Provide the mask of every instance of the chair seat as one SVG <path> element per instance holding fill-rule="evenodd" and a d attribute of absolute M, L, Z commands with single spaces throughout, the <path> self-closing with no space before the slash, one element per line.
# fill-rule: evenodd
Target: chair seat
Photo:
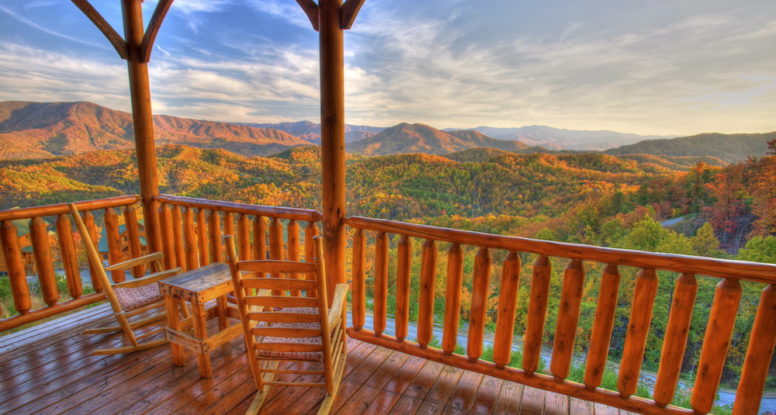
<path fill-rule="evenodd" d="M 294 352 L 272 351 L 257 349 L 257 355 L 262 357 L 271 358 L 300 360 L 311 361 L 323 361 L 323 353 L 318 351 L 316 352 Z M 295 337 L 291 338 L 287 337 L 260 336 L 256 338 L 257 343 L 288 343 L 303 344 L 322 345 L 322 340 L 320 336 L 308 337 Z M 309 329 L 320 330 L 320 322 L 301 322 L 299 323 L 271 323 L 269 328 L 282 328 Z M 284 313 L 314 314 L 317 315 L 320 313 L 319 309 L 314 307 L 293 307 L 291 308 L 283 308 L 276 311 Z"/>
<path fill-rule="evenodd" d="M 151 283 L 151 284 L 135 287 L 116 287 L 114 290 L 116 296 L 124 311 L 129 311 L 163 300 L 160 292 L 158 283 Z"/>

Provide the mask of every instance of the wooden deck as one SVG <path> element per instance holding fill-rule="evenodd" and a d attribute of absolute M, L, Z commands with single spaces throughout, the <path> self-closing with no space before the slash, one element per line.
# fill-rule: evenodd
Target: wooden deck
<path fill-rule="evenodd" d="M 88 354 L 92 349 L 120 344 L 120 335 L 94 336 L 79 335 L 84 326 L 109 318 L 107 305 L 100 305 L 0 338 L 0 414 L 243 414 L 256 391 L 245 360 L 243 344 L 239 337 L 212 353 L 214 374 L 211 379 L 200 379 L 194 357 L 188 354 L 185 366 L 178 368 L 171 364 L 169 347 L 165 346 L 128 355 L 94 356 Z M 439 414 L 462 413 L 491 414 L 628 414 L 615 408 L 598 405 L 450 367 L 351 339 L 346 373 L 332 414 Z M 323 396 L 322 388 L 274 388 L 262 414 L 314 414 Z"/>

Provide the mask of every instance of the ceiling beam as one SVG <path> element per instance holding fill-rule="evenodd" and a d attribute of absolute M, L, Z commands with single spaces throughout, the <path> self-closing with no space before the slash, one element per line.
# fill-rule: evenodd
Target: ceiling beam
<path fill-rule="evenodd" d="M 71 0 L 97 27 L 106 37 L 113 46 L 121 58 L 126 60 L 128 57 L 127 43 L 103 17 L 89 2 L 88 0 Z"/>
<path fill-rule="evenodd" d="M 343 4 L 341 8 L 340 21 L 341 28 L 344 30 L 350 29 L 352 26 L 365 0 L 346 0 Z"/>
<path fill-rule="evenodd" d="M 297 0 L 297 2 L 303 10 L 307 16 L 311 23 L 314 30 L 319 31 L 319 12 L 318 5 L 312 0 Z"/>
<path fill-rule="evenodd" d="M 165 17 L 173 2 L 173 0 L 160 0 L 156 7 L 153 15 L 144 34 L 142 42 L 140 46 L 140 58 L 142 62 L 149 62 L 151 53 L 155 39 Z"/>

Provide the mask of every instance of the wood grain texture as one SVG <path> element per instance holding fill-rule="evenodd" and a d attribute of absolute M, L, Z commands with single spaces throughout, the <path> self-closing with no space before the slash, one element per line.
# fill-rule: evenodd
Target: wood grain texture
<path fill-rule="evenodd" d="M 524 339 L 523 362 L 522 361 L 523 369 L 528 373 L 534 373 L 538 368 L 540 356 L 543 330 L 546 315 L 549 290 L 551 267 L 548 257 L 544 256 L 539 256 L 534 263 L 531 285 L 527 324 Z"/>
<path fill-rule="evenodd" d="M 601 278 L 598 301 L 590 339 L 590 346 L 587 353 L 584 382 L 586 386 L 593 388 L 600 386 L 605 369 L 614 322 L 614 318 L 617 304 L 620 276 L 617 265 L 609 264 L 605 269 Z"/>
<path fill-rule="evenodd" d="M 15 307 L 20 314 L 25 314 L 31 309 L 31 299 L 21 252 L 19 245 L 16 226 L 10 221 L 3 221 L 0 236 L 0 243 L 1 243 L 5 260 Z"/>
<path fill-rule="evenodd" d="M 375 245 L 375 262 L 374 285 L 374 310 L 373 317 L 375 334 L 379 336 L 385 329 L 386 321 L 388 286 L 388 241 L 387 236 L 383 231 L 376 236 Z"/>
<path fill-rule="evenodd" d="M 711 411 L 726 359 L 741 294 L 741 286 L 737 279 L 726 279 L 721 281 L 717 285 L 713 302 L 707 325 L 691 400 L 692 408 L 701 413 L 707 413 Z"/>
<path fill-rule="evenodd" d="M 511 359 L 512 347 L 514 335 L 515 317 L 515 313 L 517 309 L 517 299 L 519 287 L 520 267 L 520 258 L 517 252 L 513 251 L 507 254 L 502 267 L 501 283 L 497 313 L 496 327 L 494 339 L 494 344 L 493 359 L 497 367 L 502 367 L 508 364 Z"/>
<path fill-rule="evenodd" d="M 733 413 L 737 415 L 756 415 L 759 411 L 764 387 L 768 374 L 768 370 L 776 344 L 776 285 L 771 284 L 765 287 L 762 292 L 750 338 L 748 347 L 737 391 L 733 409 Z"/>
<path fill-rule="evenodd" d="M 208 222 L 209 248 L 212 262 L 224 262 L 224 257 L 222 247 L 222 238 L 221 217 L 218 211 L 214 210 L 209 212 Z"/>
<path fill-rule="evenodd" d="M 362 230 L 356 230 L 353 241 L 352 252 L 352 277 L 351 281 L 352 311 L 353 326 L 357 331 L 362 328 L 365 321 L 365 268 L 366 242 Z"/>
<path fill-rule="evenodd" d="M 162 204 L 160 210 L 160 215 L 161 235 L 163 242 L 163 251 L 165 255 L 165 268 L 169 269 L 177 267 L 177 254 L 175 242 L 175 237 L 172 211 L 172 207 L 166 204 Z"/>
<path fill-rule="evenodd" d="M 463 277 L 463 258 L 461 248 L 459 244 L 451 244 L 447 256 L 447 270 L 445 312 L 442 345 L 442 349 L 445 353 L 450 354 L 454 352 L 457 342 L 459 323 L 461 316 L 461 297 Z"/>
<path fill-rule="evenodd" d="M 90 237 L 92 241 L 99 241 L 97 227 L 94 217 L 91 211 L 87 211 L 83 213 L 83 218 Z M 92 278 L 92 285 L 95 291 L 100 292 L 104 290 L 101 279 L 99 278 Z M 99 272 L 97 268 L 97 264 L 93 264 L 91 261 L 87 261 L 90 275 L 95 275 Z"/>
<path fill-rule="evenodd" d="M 565 379 L 568 375 L 572 358 L 582 296 L 584 286 L 585 272 L 582 262 L 578 260 L 571 260 L 565 271 L 556 327 L 553 345 L 553 350 L 550 368 L 552 374 L 558 379 Z"/>
<path fill-rule="evenodd" d="M 205 209 L 199 209 L 197 212 L 197 242 L 199 262 L 199 266 L 204 266 L 210 264 L 209 245 L 209 241 L 207 217 L 207 213 Z M 189 209 L 193 209 L 190 206 Z"/>
<path fill-rule="evenodd" d="M 172 224 L 174 243 L 174 249 L 176 260 L 176 266 L 180 266 L 184 271 L 188 270 L 186 251 L 183 236 L 183 218 L 181 212 L 181 207 L 175 205 L 172 209 Z"/>
<path fill-rule="evenodd" d="M 143 255 L 143 251 L 140 238 L 140 232 L 137 215 L 137 211 L 133 205 L 124 207 L 124 215 L 126 227 L 129 250 L 131 257 L 136 258 Z M 134 277 L 138 278 L 145 273 L 145 268 L 141 266 L 133 268 L 132 272 Z M 97 240 L 95 237 L 91 240 Z"/>
<path fill-rule="evenodd" d="M 47 224 L 39 217 L 34 217 L 30 224 L 30 233 L 33 250 L 34 258 L 42 295 L 44 302 L 49 306 L 56 304 L 59 299 L 59 293 L 56 281 L 56 276 L 53 267 L 53 261 L 49 241 Z"/>
<path fill-rule="evenodd" d="M 396 324 L 396 336 L 400 341 L 407 337 L 409 315 L 410 297 L 410 276 L 412 252 L 412 247 L 410 238 L 405 235 L 401 235 L 397 250 L 396 300 L 396 314 L 395 318 Z"/>
<path fill-rule="evenodd" d="M 433 317 L 435 289 L 436 262 L 437 258 L 437 249 L 434 240 L 429 239 L 423 244 L 420 278 L 419 306 L 417 336 L 420 347 L 426 347 L 431 340 L 433 331 Z"/>
<path fill-rule="evenodd" d="M 190 208 L 186 208 L 184 215 L 184 237 L 185 247 L 186 269 L 191 270 L 199 267 L 199 245 L 197 239 L 197 233 L 195 225 L 195 216 L 194 209 Z"/>
<path fill-rule="evenodd" d="M 483 344 L 482 340 L 484 332 L 487 307 L 487 303 L 489 292 L 489 285 L 492 262 L 490 254 L 487 248 L 480 248 L 476 255 L 473 270 L 472 293 L 472 300 L 469 318 L 469 328 L 467 338 L 467 355 L 470 360 L 477 360 L 482 354 L 483 348 Z"/>
<path fill-rule="evenodd" d="M 59 215 L 56 223 L 57 235 L 59 242 L 60 252 L 68 287 L 68 292 L 72 298 L 77 298 L 81 296 L 82 292 L 82 285 L 76 248 L 71 223 L 67 215 Z M 118 236 L 116 235 L 114 241 L 114 249 L 111 249 L 110 241 L 112 235 L 108 231 L 109 253 L 113 251 L 113 256 L 121 259 L 121 253 L 118 247 Z M 123 273 L 119 276 L 123 279 Z"/>
<path fill-rule="evenodd" d="M 619 370 L 617 384 L 618 391 L 624 396 L 633 395 L 636 391 L 648 334 L 652 317 L 652 311 L 658 283 L 657 277 L 653 269 L 644 269 L 637 275 L 634 298 L 631 305 L 631 310 L 624 348 Z"/>
<path fill-rule="evenodd" d="M 676 282 L 661 354 L 661 358 L 653 396 L 658 405 L 665 406 L 673 400 L 680 374 L 692 317 L 692 313 L 695 302 L 697 290 L 697 284 L 694 274 L 682 274 Z"/>

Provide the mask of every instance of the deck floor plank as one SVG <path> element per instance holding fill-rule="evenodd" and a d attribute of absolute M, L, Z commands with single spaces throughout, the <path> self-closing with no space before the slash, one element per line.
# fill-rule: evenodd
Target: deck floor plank
<path fill-rule="evenodd" d="M 212 352 L 213 376 L 209 379 L 200 378 L 194 353 L 186 352 L 184 366 L 176 367 L 171 363 L 169 346 L 165 346 L 130 354 L 102 356 L 91 356 L 91 350 L 122 344 L 124 340 L 120 334 L 80 336 L 84 327 L 113 320 L 108 309 L 99 306 L 71 314 L 0 338 L 0 415 L 77 413 L 142 415 L 149 414 L 244 414 L 257 391 L 247 365 L 243 341 L 237 338 Z M 398 415 L 464 413 L 495 415 L 514 414 L 623 414 L 616 409 L 458 369 L 370 344 L 350 339 L 348 343 L 349 353 L 342 381 L 331 414 L 394 414 Z M 270 389 L 262 414 L 314 414 L 324 397 L 324 389 L 315 387 L 276 387 Z M 279 374 L 277 380 L 323 381 L 321 375 Z M 320 367 L 320 363 L 286 362 L 281 368 L 308 369 Z"/>

